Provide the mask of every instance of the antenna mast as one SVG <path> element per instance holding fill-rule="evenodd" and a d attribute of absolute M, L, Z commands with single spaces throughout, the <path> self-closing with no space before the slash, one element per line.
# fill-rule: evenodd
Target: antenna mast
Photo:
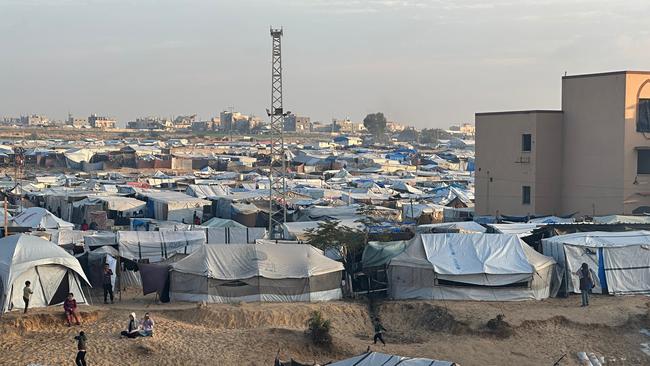
<path fill-rule="evenodd" d="M 284 118 L 288 112 L 285 114 L 283 109 L 282 86 L 281 38 L 283 34 L 282 28 L 278 29 L 271 28 L 270 32 L 272 39 L 272 68 L 271 109 L 266 111 L 270 118 L 270 133 L 271 131 L 269 178 L 270 189 L 269 204 L 269 235 L 271 239 L 284 239 L 284 231 L 282 226 L 286 221 L 286 183 L 285 179 L 287 171 L 286 166 L 285 149 L 283 135 Z"/>

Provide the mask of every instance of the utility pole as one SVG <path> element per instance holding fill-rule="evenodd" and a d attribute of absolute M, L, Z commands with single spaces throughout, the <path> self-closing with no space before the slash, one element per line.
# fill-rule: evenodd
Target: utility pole
<path fill-rule="evenodd" d="M 284 231 L 282 226 L 286 221 L 286 206 L 287 202 L 286 181 L 285 181 L 287 173 L 284 140 L 284 117 L 291 112 L 285 112 L 283 108 L 282 85 L 281 38 L 283 34 L 282 28 L 278 29 L 271 28 L 270 32 L 272 39 L 272 65 L 271 100 L 271 109 L 266 111 L 270 119 L 270 155 L 269 178 L 269 234 L 271 239 L 284 239 Z"/>

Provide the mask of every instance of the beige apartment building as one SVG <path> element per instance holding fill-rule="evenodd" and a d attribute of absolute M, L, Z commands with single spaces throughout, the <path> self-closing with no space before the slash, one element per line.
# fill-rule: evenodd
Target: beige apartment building
<path fill-rule="evenodd" d="M 562 109 L 482 113 L 476 113 L 476 162 L 475 181 L 476 213 L 480 215 L 562 215 L 574 213 L 578 216 L 594 215 L 650 213 L 650 72 L 634 71 L 603 73 L 562 77 Z"/>

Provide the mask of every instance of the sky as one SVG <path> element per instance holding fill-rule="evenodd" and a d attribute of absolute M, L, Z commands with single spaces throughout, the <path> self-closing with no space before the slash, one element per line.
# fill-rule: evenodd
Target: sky
<path fill-rule="evenodd" d="M 203 120 L 230 109 L 262 117 L 270 104 L 271 41 L 269 26 L 284 27 L 282 46 L 285 109 L 324 122 L 347 117 L 360 122 L 367 113 L 383 112 L 388 119 L 422 128 L 447 127 L 454 123 L 473 122 L 475 112 L 530 109 L 560 109 L 561 75 L 621 70 L 650 70 L 650 1 L 644 0 L 494 0 L 161 0 L 0 0 L 0 117 L 42 113 L 53 119 L 66 119 L 68 112 L 84 117 L 92 113 L 116 117 L 121 123 L 146 115 L 168 116 L 196 114 Z"/>

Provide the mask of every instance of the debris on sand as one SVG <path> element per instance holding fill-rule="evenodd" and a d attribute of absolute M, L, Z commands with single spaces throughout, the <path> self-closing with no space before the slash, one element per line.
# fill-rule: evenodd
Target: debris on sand
<path fill-rule="evenodd" d="M 487 321 L 486 327 L 488 332 L 500 338 L 507 338 L 513 335 L 514 331 L 510 324 L 504 320 L 505 315 L 499 314 L 494 318 Z"/>

